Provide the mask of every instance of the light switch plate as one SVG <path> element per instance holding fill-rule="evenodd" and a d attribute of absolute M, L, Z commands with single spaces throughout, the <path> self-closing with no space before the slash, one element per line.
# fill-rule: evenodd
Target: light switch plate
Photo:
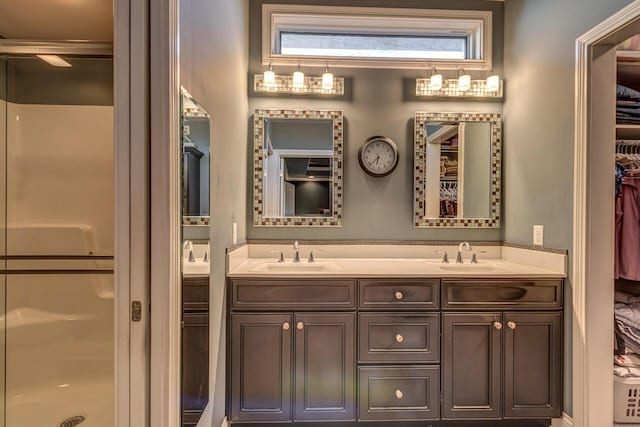
<path fill-rule="evenodd" d="M 544 244 L 544 226 L 542 225 L 534 225 L 533 230 L 533 245 L 539 246 L 543 246 Z"/>

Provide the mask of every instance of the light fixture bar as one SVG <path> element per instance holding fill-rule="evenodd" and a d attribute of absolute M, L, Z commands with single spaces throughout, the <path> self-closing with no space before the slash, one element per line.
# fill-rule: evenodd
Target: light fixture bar
<path fill-rule="evenodd" d="M 72 65 L 61 57 L 57 55 L 41 54 L 43 55 L 37 55 L 37 57 L 53 66 L 58 67 L 72 67 Z"/>
<path fill-rule="evenodd" d="M 416 97 L 447 98 L 491 98 L 502 99 L 504 91 L 504 84 L 502 80 L 497 81 L 497 87 L 488 87 L 488 83 L 486 79 L 478 80 L 471 80 L 469 84 L 469 88 L 465 90 L 459 87 L 459 79 L 447 79 L 443 81 L 442 86 L 439 90 L 432 90 L 431 78 L 420 78 L 416 80 Z M 496 84 L 493 80 L 492 85 Z"/>
<path fill-rule="evenodd" d="M 265 84 L 264 76 L 262 72 L 261 74 L 254 74 L 254 91 L 257 93 L 282 93 L 302 95 L 308 95 L 312 94 L 323 95 L 344 96 L 345 92 L 345 85 L 344 78 L 338 77 L 333 77 L 333 88 L 328 90 L 327 77 L 321 76 L 304 76 L 304 82 L 302 86 L 294 86 L 293 75 L 275 75 L 275 85 Z"/>

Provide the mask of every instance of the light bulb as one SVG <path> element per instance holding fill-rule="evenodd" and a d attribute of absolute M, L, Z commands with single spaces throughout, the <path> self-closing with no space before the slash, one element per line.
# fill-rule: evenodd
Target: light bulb
<path fill-rule="evenodd" d="M 458 82 L 458 89 L 463 92 L 464 92 L 468 91 L 471 87 L 471 76 L 468 74 L 464 74 L 459 77 Z"/>
<path fill-rule="evenodd" d="M 486 87 L 487 92 L 496 92 L 499 90 L 500 86 L 500 77 L 497 75 L 492 75 L 487 78 Z"/>
<path fill-rule="evenodd" d="M 429 85 L 429 89 L 433 91 L 439 91 L 442 89 L 443 85 L 443 78 L 442 74 L 433 74 L 430 78 Z"/>
<path fill-rule="evenodd" d="M 276 85 L 276 77 L 275 72 L 271 69 L 264 71 L 263 76 L 263 83 L 266 88 L 271 89 L 275 89 Z"/>
<path fill-rule="evenodd" d="M 304 73 L 298 70 L 298 71 L 294 72 L 293 75 L 293 81 L 292 85 L 293 89 L 300 90 L 304 88 L 304 77 L 305 77 Z"/>
<path fill-rule="evenodd" d="M 322 89 L 328 91 L 330 91 L 334 89 L 334 75 L 330 72 L 328 70 L 323 74 L 322 79 Z"/>

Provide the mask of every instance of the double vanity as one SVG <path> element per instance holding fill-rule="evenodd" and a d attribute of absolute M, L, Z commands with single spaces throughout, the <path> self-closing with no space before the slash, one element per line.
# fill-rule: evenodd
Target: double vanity
<path fill-rule="evenodd" d="M 349 424 L 375 421 L 387 425 L 415 421 L 449 424 L 461 421 L 489 422 L 490 426 L 515 420 L 547 424 L 562 414 L 564 255 L 502 246 L 483 246 L 476 256 L 478 263 L 471 263 L 471 252 L 460 253 L 463 263 L 456 263 L 456 247 L 327 245 L 294 249 L 281 245 L 249 245 L 229 253 L 228 282 L 228 364 L 227 415 L 232 424 L 325 422 Z M 450 254 L 451 263 L 443 263 L 443 251 Z"/>

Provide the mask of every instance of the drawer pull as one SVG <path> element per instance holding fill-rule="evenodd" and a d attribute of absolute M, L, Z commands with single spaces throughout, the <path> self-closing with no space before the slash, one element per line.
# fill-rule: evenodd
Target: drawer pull
<path fill-rule="evenodd" d="M 509 321 L 507 324 L 508 328 L 512 330 L 515 330 L 517 328 L 517 324 L 515 322 Z"/>
<path fill-rule="evenodd" d="M 404 295 L 401 291 L 397 291 L 396 293 L 395 291 L 395 299 L 399 301 L 404 299 Z"/>
<path fill-rule="evenodd" d="M 298 322 L 296 327 L 297 327 L 298 330 L 303 330 L 304 328 L 304 323 L 302 322 Z"/>
<path fill-rule="evenodd" d="M 282 326 L 283 330 L 285 330 L 286 331 L 290 329 L 290 323 L 288 322 L 284 322 Z"/>
<path fill-rule="evenodd" d="M 494 328 L 498 330 L 501 330 L 503 328 L 503 324 L 500 322 L 497 321 L 493 323 Z"/>
<path fill-rule="evenodd" d="M 398 389 L 396 390 L 395 391 L 395 397 L 398 399 L 402 399 L 403 397 L 404 396 L 402 391 Z"/>
<path fill-rule="evenodd" d="M 396 342 L 401 343 L 405 340 L 404 339 L 403 335 L 399 334 L 396 334 L 395 338 Z"/>

